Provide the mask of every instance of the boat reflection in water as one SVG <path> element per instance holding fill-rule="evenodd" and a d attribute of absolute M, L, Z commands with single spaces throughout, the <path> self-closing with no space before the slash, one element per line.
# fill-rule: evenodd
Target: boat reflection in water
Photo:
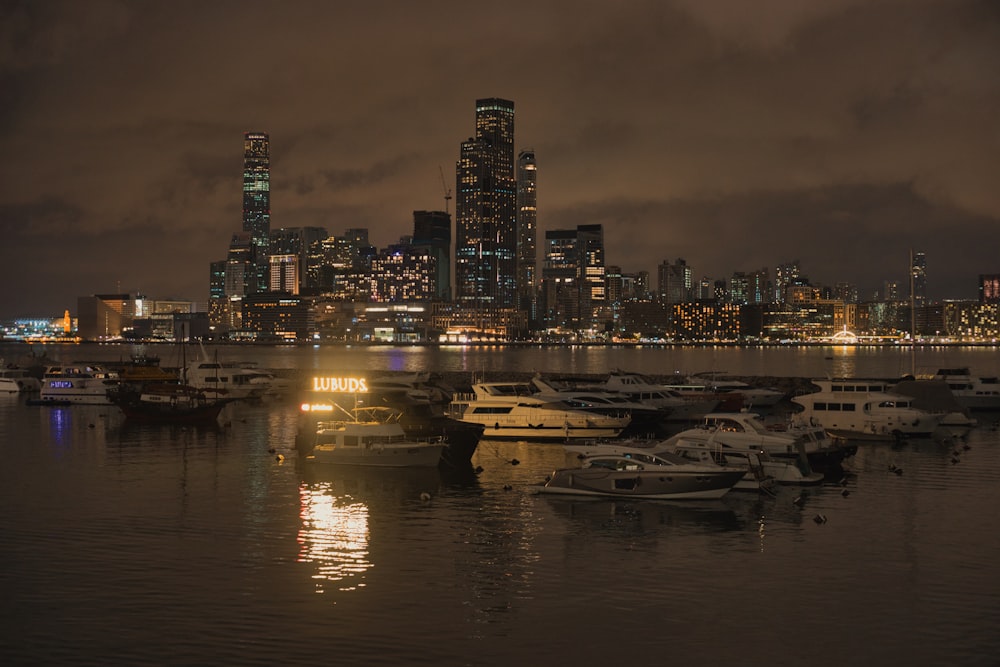
<path fill-rule="evenodd" d="M 298 534 L 298 562 L 314 565 L 315 592 L 350 591 L 366 587 L 366 575 L 375 565 L 372 553 L 380 536 L 372 532 L 372 516 L 381 513 L 390 515 L 405 512 L 407 504 L 419 507 L 438 494 L 441 486 L 441 474 L 437 468 L 385 468 L 373 469 L 354 466 L 346 467 L 306 465 L 302 467 L 302 480 L 299 487 L 301 525 Z"/>

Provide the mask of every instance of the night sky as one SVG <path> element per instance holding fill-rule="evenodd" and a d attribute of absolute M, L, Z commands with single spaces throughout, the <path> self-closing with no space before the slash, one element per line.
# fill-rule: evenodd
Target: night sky
<path fill-rule="evenodd" d="M 699 277 L 718 278 L 796 260 L 813 283 L 853 282 L 867 294 L 888 278 L 905 282 L 910 249 L 925 252 L 931 298 L 974 298 L 978 273 L 1000 273 L 1000 3 L 995 0 L 703 0 L 508 2 L 290 1 L 133 2 L 0 0 L 0 224 L 2 228 L 0 318 L 75 314 L 77 296 L 120 291 L 207 301 L 209 262 L 225 258 L 231 235 L 241 229 L 243 131 L 267 131 L 271 139 L 272 228 L 317 225 L 334 234 L 364 226 L 380 248 L 412 232 L 412 210 L 444 208 L 440 168 L 452 190 L 460 143 L 474 134 L 475 99 L 499 96 L 516 102 L 516 147 L 535 149 L 538 165 L 539 246 L 546 230 L 604 224 L 607 262 L 635 272 L 683 257 Z"/>

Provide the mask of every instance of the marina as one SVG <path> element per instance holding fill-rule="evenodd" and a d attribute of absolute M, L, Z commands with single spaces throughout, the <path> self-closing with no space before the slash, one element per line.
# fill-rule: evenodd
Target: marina
<path fill-rule="evenodd" d="M 110 405 L 29 406 L 25 395 L 0 395 L 0 441 L 6 464 L 0 474 L 3 588 L 17 614 L 8 614 L 3 652 L 6 664 L 329 664 L 332 656 L 346 664 L 528 665 L 557 647 L 562 660 L 588 664 L 621 660 L 621 643 L 591 641 L 625 613 L 636 640 L 627 646 L 631 659 L 654 660 L 668 647 L 673 660 L 694 664 L 854 665 L 923 664 L 987 665 L 1000 651 L 992 571 L 1000 549 L 992 514 L 1000 499 L 1000 413 L 982 412 L 963 439 L 912 438 L 901 442 L 859 442 L 841 477 L 808 487 L 777 485 L 770 494 L 734 490 L 715 500 L 644 500 L 535 494 L 531 490 L 555 470 L 580 464 L 562 443 L 480 439 L 464 466 L 389 469 L 307 465 L 295 444 L 304 416 L 297 398 L 232 402 L 216 426 L 134 423 Z M 261 369 L 357 370 L 404 375 L 418 365 L 435 372 L 460 373 L 459 365 L 492 362 L 496 375 L 540 370 L 599 374 L 620 351 L 419 350 L 403 348 L 353 351 L 274 347 L 255 350 Z M 718 354 L 733 375 L 810 376 L 844 350 L 820 350 L 787 364 L 784 349 L 772 356 L 751 350 L 690 352 L 693 367 L 708 367 L 701 355 Z M 895 359 L 860 352 L 849 375 L 886 376 Z M 632 368 L 668 368 L 683 355 L 668 350 L 644 350 Z M 49 353 L 64 360 L 121 356 L 118 348 L 70 348 Z M 940 367 L 966 365 L 989 371 L 986 357 L 963 351 L 961 360 Z M 762 354 L 768 374 L 754 367 Z"/>

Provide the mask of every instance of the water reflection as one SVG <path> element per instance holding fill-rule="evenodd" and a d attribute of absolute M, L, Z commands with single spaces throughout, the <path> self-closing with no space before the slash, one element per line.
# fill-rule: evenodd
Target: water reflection
<path fill-rule="evenodd" d="M 315 565 L 315 589 L 318 594 L 332 590 L 349 591 L 365 587 L 367 574 L 376 565 L 372 552 L 379 538 L 372 529 L 373 517 L 380 513 L 388 515 L 405 511 L 406 503 L 429 503 L 441 489 L 441 473 L 436 469 L 369 469 L 360 467 L 316 464 L 302 464 L 299 492 L 301 526 L 298 533 L 298 561 Z"/>
<path fill-rule="evenodd" d="M 570 521 L 590 529 L 613 534 L 633 536 L 658 533 L 665 528 L 685 526 L 711 531 L 742 530 L 745 523 L 733 510 L 721 504 L 702 504 L 672 503 L 668 501 L 622 501 L 603 499 L 581 499 L 539 496 L 547 501 L 557 514 Z"/>

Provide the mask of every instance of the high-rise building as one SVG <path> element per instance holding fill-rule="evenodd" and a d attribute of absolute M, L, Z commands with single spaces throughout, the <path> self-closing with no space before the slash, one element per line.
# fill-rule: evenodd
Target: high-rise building
<path fill-rule="evenodd" d="M 984 304 L 996 304 L 1000 303 L 1000 274 L 980 274 L 978 277 L 978 285 L 979 303 Z"/>
<path fill-rule="evenodd" d="M 283 292 L 295 295 L 299 295 L 300 275 L 300 257 L 295 254 L 270 254 L 269 259 L 270 264 L 269 275 L 269 291 L 276 292 Z"/>
<path fill-rule="evenodd" d="M 786 289 L 800 276 L 799 259 L 792 262 L 778 265 L 775 270 L 774 293 L 772 299 L 774 303 L 782 304 L 786 302 Z"/>
<path fill-rule="evenodd" d="M 414 230 L 412 240 L 412 245 L 422 248 L 435 258 L 435 290 L 434 299 L 442 301 L 451 301 L 451 217 L 449 213 L 440 211 L 413 211 Z"/>
<path fill-rule="evenodd" d="M 571 330 L 589 330 L 613 316 L 608 308 L 602 224 L 589 225 L 580 225 L 574 230 L 550 230 L 545 233 L 545 259 L 542 272 L 544 318 L 546 326 Z"/>
<path fill-rule="evenodd" d="M 243 231 L 250 235 L 251 243 L 251 259 L 252 269 L 246 277 L 246 294 L 252 294 L 268 290 L 270 217 L 269 150 L 269 134 L 257 132 L 246 132 L 244 136 L 243 211 Z"/>
<path fill-rule="evenodd" d="M 322 242 L 330 236 L 325 228 L 316 226 L 281 228 L 270 231 L 269 255 L 294 255 L 298 258 L 297 273 L 299 283 L 294 293 L 304 292 L 314 294 L 319 291 L 320 275 L 322 260 Z M 273 275 L 269 280 L 273 286 L 274 280 Z M 270 266 L 274 268 L 275 264 L 271 261 Z"/>
<path fill-rule="evenodd" d="M 537 288 L 536 284 L 537 266 L 537 168 L 534 150 L 524 150 L 519 153 L 517 163 L 517 194 L 516 198 L 517 214 L 517 308 L 527 313 L 529 322 L 537 322 Z"/>
<path fill-rule="evenodd" d="M 693 283 L 693 270 L 689 267 L 684 259 L 677 259 L 674 264 L 670 264 L 666 259 L 657 267 L 658 291 L 659 299 L 664 304 L 672 304 L 688 302 L 692 299 Z"/>
<path fill-rule="evenodd" d="M 476 135 L 462 143 L 457 164 L 455 277 L 456 281 L 456 303 L 478 313 L 482 321 L 495 320 L 500 310 L 516 307 L 516 258 L 517 244 L 516 185 L 514 169 L 514 102 L 497 98 L 489 98 L 476 101 Z"/>
<path fill-rule="evenodd" d="M 910 274 L 911 282 L 911 301 L 918 307 L 926 305 L 928 300 L 927 289 L 926 260 L 926 255 L 922 252 L 911 253 L 911 261 Z"/>

